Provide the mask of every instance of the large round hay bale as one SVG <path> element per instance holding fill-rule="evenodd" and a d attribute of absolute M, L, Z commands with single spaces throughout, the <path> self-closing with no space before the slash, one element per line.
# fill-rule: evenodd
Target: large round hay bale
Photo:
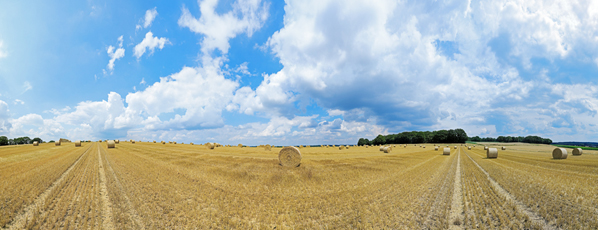
<path fill-rule="evenodd" d="M 405 144 L 404 147 L 405 148 L 408 146 Z"/>
<path fill-rule="evenodd" d="M 215 144 L 213 143 L 208 142 L 206 145 L 207 148 L 210 149 L 214 149 L 215 148 Z"/>
<path fill-rule="evenodd" d="M 345 147 L 346 146 L 340 145 L 339 148 L 339 150 L 343 150 Z"/>
<path fill-rule="evenodd" d="M 379 150 L 382 151 L 384 151 L 384 146 L 380 146 Z"/>
<path fill-rule="evenodd" d="M 487 150 L 489 148 L 486 146 L 484 146 L 484 150 Z"/>
<path fill-rule="evenodd" d="M 284 166 L 285 167 L 295 167 L 299 166 L 302 158 L 301 154 L 298 148 L 291 146 L 287 146 L 282 149 L 279 153 L 279 159 L 280 165 Z"/>
<path fill-rule="evenodd" d="M 101 138 L 99 141 L 100 142 L 102 142 Z"/>
<path fill-rule="evenodd" d="M 242 144 L 238 144 L 238 147 L 241 148 L 244 146 Z"/>
<path fill-rule="evenodd" d="M 75 141 L 75 147 L 81 147 L 81 142 L 82 141 L 79 140 Z"/>
<path fill-rule="evenodd" d="M 443 155 L 450 155 L 450 148 L 444 148 L 443 153 Z"/>
<path fill-rule="evenodd" d="M 55 146 L 60 146 L 61 144 L 61 142 L 60 141 L 56 141 L 55 144 Z"/>
<path fill-rule="evenodd" d="M 457 146 L 454 146 L 454 149 L 457 149 Z"/>
<path fill-rule="evenodd" d="M 365 148 L 369 148 L 369 146 L 367 145 L 365 145 Z"/>
<path fill-rule="evenodd" d="M 393 150 L 392 149 L 391 147 L 384 147 L 383 151 L 385 152 L 383 153 L 389 153 Z"/>
<path fill-rule="evenodd" d="M 425 144 L 424 146 L 423 144 L 422 148 L 426 148 Z"/>
<path fill-rule="evenodd" d="M 500 149 L 505 150 L 506 150 L 506 146 L 505 148 L 504 146 Z"/>
<path fill-rule="evenodd" d="M 264 146 L 264 150 L 269 151 L 271 150 L 271 145 L 268 144 Z"/>
<path fill-rule="evenodd" d="M 192 142 L 190 142 L 190 145 L 194 145 L 194 143 Z"/>
<path fill-rule="evenodd" d="M 552 153 L 554 159 L 566 159 L 568 155 L 567 150 L 564 148 L 555 148 Z"/>
<path fill-rule="evenodd" d="M 39 145 L 38 141 L 34 141 L 33 144 L 33 146 L 39 146 Z"/>
<path fill-rule="evenodd" d="M 133 140 L 130 141 L 132 142 L 130 143 L 135 144 L 135 141 Z"/>
<path fill-rule="evenodd" d="M 174 140 L 173 144 L 177 144 L 176 140 L 175 142 Z"/>
<path fill-rule="evenodd" d="M 107 142 L 107 147 L 110 148 L 115 148 L 115 141 L 111 140 L 110 140 L 108 141 Z"/>
<path fill-rule="evenodd" d="M 348 149 L 349 149 L 349 145 L 346 145 L 345 148 Z"/>
<path fill-rule="evenodd" d="M 435 151 L 437 151 L 439 149 L 438 146 L 435 146 Z"/>
<path fill-rule="evenodd" d="M 471 150 L 472 147 L 470 146 L 468 146 L 468 150 Z"/>
<path fill-rule="evenodd" d="M 115 144 L 119 144 L 119 140 L 114 140 L 115 142 Z"/>
<path fill-rule="evenodd" d="M 154 141 L 153 139 L 153 143 L 156 143 L 155 139 Z"/>
<path fill-rule="evenodd" d="M 495 148 L 488 148 L 487 151 L 487 158 L 497 158 L 498 154 L 498 150 Z"/>
<path fill-rule="evenodd" d="M 577 148 L 573 149 L 573 155 L 582 155 L 583 151 L 581 148 Z"/>

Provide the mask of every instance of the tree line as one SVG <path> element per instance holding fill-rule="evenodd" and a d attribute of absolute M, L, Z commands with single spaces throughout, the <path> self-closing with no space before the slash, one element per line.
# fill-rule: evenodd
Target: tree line
<path fill-rule="evenodd" d="M 426 131 L 418 131 L 404 132 L 396 134 L 383 135 L 379 135 L 371 141 L 366 138 L 360 138 L 357 144 L 361 146 L 362 145 L 374 145 L 397 144 L 431 143 L 465 143 L 468 139 L 466 132 L 462 129 L 452 129 L 448 130 Z"/>
<path fill-rule="evenodd" d="M 476 142 L 515 142 L 532 143 L 547 144 L 551 144 L 552 140 L 548 138 L 542 138 L 542 137 L 529 135 L 525 137 L 521 136 L 500 136 L 496 138 L 490 137 L 485 137 L 481 138 L 478 136 L 473 137 L 469 138 L 469 141 Z"/>
<path fill-rule="evenodd" d="M 0 136 L 0 146 L 7 145 L 29 144 L 31 144 L 35 141 L 37 141 L 39 143 L 43 143 L 43 141 L 41 138 L 37 137 L 32 139 L 26 136 L 24 137 L 20 137 L 12 139 L 9 139 L 5 136 Z"/>

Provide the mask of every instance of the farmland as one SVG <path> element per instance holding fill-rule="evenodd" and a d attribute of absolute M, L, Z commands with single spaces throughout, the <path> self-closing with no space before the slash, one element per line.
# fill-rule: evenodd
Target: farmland
<path fill-rule="evenodd" d="M 442 155 L 442 148 L 437 152 L 430 143 L 426 147 L 397 145 L 390 153 L 381 152 L 378 147 L 352 147 L 345 149 L 320 147 L 300 148 L 303 158 L 299 167 L 285 168 L 278 165 L 278 153 L 282 148 L 273 148 L 269 151 L 256 147 L 219 147 L 208 149 L 202 145 L 138 142 L 134 144 L 122 141 L 113 148 L 107 148 L 105 142 L 84 142 L 80 148 L 69 142 L 59 146 L 48 144 L 0 147 L 0 227 L 12 229 L 42 229 L 57 228 L 80 229 L 98 228 L 115 229 L 231 228 L 244 229 L 285 229 L 289 228 L 312 229 L 332 228 L 417 229 L 426 228 L 477 229 L 598 229 L 598 152 L 585 150 L 582 156 L 570 156 L 564 160 L 553 160 L 551 153 L 553 146 L 509 143 L 506 150 L 499 150 L 498 159 L 487 159 L 481 142 L 470 150 L 459 144 L 450 144 L 450 155 Z"/>

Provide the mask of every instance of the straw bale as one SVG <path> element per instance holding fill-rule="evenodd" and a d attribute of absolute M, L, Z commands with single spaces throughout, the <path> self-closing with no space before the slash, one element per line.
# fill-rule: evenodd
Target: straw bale
<path fill-rule="evenodd" d="M 438 146 L 435 146 L 435 151 L 436 151 L 440 148 Z"/>
<path fill-rule="evenodd" d="M 470 146 L 468 146 L 468 150 L 471 150 L 472 147 Z"/>
<path fill-rule="evenodd" d="M 488 148 L 487 151 L 487 158 L 497 158 L 498 154 L 498 150 L 495 148 Z"/>
<path fill-rule="evenodd" d="M 115 141 L 111 140 L 110 140 L 108 141 L 107 142 L 107 147 L 110 148 L 115 148 Z"/>
<path fill-rule="evenodd" d="M 506 146 L 505 148 L 503 145 L 502 150 L 506 150 Z"/>
<path fill-rule="evenodd" d="M 60 141 L 56 141 L 55 144 L 55 146 L 60 146 L 61 144 L 61 142 Z"/>
<path fill-rule="evenodd" d="M 555 148 L 552 153 L 554 159 L 566 159 L 568 155 L 567 150 L 564 148 Z"/>
<path fill-rule="evenodd" d="M 573 155 L 579 156 L 577 155 L 582 155 L 583 151 L 581 148 L 577 148 L 573 149 L 573 153 L 572 151 Z"/>
<path fill-rule="evenodd" d="M 391 147 L 384 147 L 383 151 L 385 152 L 383 153 L 389 153 L 393 150 L 392 149 Z"/>
<path fill-rule="evenodd" d="M 33 146 L 39 146 L 39 145 L 38 141 L 34 141 L 33 144 Z"/>
<path fill-rule="evenodd" d="M 443 155 L 450 155 L 450 148 L 444 148 L 443 153 Z"/>
<path fill-rule="evenodd" d="M 279 153 L 279 164 L 285 167 L 298 167 L 300 164 L 302 157 L 300 152 L 298 148 L 291 146 L 287 146 L 282 149 Z"/>
<path fill-rule="evenodd" d="M 215 145 L 216 144 L 208 142 L 206 145 L 207 148 L 210 149 L 214 149 Z"/>
<path fill-rule="evenodd" d="M 119 144 L 119 140 L 114 140 L 115 142 L 115 144 Z"/>
<path fill-rule="evenodd" d="M 79 140 L 75 141 L 75 147 L 81 147 L 81 142 L 82 141 Z"/>
<path fill-rule="evenodd" d="M 264 146 L 264 150 L 269 151 L 271 150 L 271 145 L 268 144 Z"/>

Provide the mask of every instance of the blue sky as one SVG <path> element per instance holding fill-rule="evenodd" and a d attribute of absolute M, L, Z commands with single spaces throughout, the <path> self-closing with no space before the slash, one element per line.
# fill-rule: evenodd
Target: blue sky
<path fill-rule="evenodd" d="M 462 128 L 471 136 L 538 135 L 558 141 L 597 141 L 598 134 L 598 2 L 461 1 L 424 2 L 420 1 L 262 1 L 258 0 L 196 1 L 89 1 L 58 2 L 0 1 L 0 135 L 40 137 L 45 140 L 62 138 L 77 139 L 114 139 L 169 140 L 200 143 L 214 141 L 226 144 L 354 144 L 358 138 L 405 131 Z"/>

